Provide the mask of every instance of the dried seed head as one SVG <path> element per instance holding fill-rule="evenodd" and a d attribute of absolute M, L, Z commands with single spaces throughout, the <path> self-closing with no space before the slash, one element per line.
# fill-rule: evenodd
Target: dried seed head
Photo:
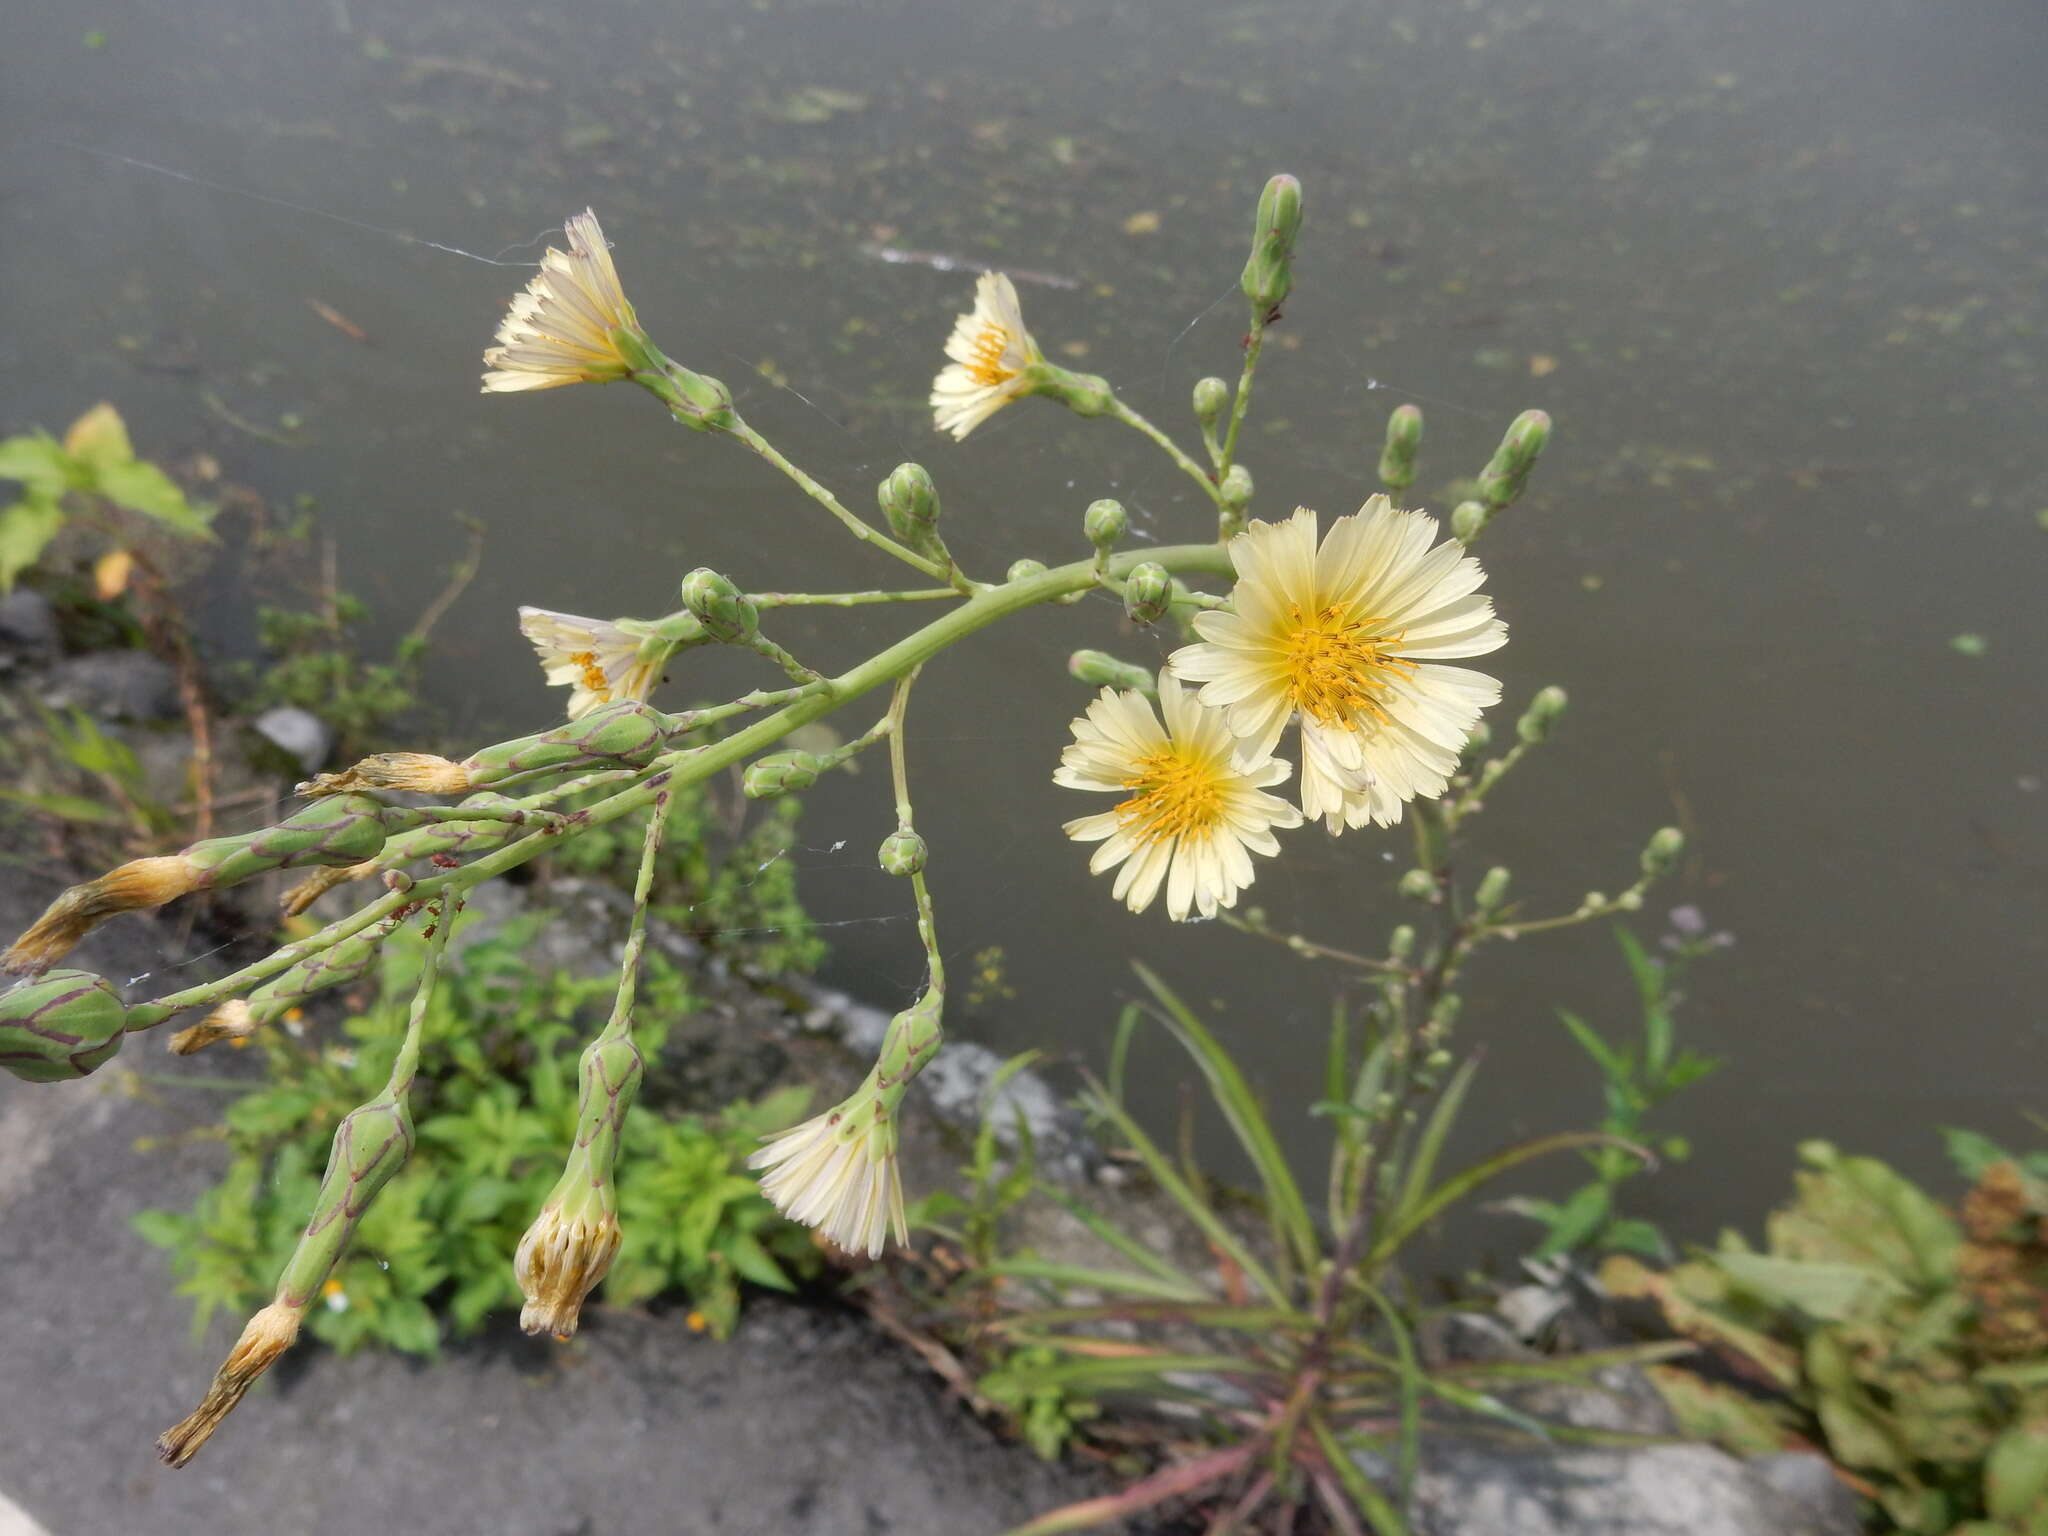
<path fill-rule="evenodd" d="M 186 1465 L 260 1376 L 292 1345 L 298 1335 L 303 1309 L 275 1301 L 254 1315 L 217 1373 L 200 1405 L 189 1415 L 158 1437 L 156 1448 L 161 1459 L 174 1468 Z"/>
<path fill-rule="evenodd" d="M 576 1333 L 584 1300 L 609 1271 L 623 1239 L 618 1221 L 608 1202 L 587 1202 L 600 1208 L 574 1216 L 567 1215 L 559 1202 L 549 1202 L 523 1236 L 514 1259 L 515 1273 L 526 1301 L 521 1313 L 521 1328 L 528 1334 L 546 1333 L 564 1341 Z"/>

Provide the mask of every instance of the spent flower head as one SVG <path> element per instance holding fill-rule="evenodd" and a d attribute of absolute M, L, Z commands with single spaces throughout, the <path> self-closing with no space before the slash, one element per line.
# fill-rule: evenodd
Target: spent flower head
<path fill-rule="evenodd" d="M 749 1166 L 766 1170 L 761 1179 L 762 1193 L 790 1219 L 812 1226 L 838 1247 L 850 1253 L 878 1258 L 892 1233 L 897 1244 L 908 1242 L 908 1230 L 897 1157 L 898 1137 L 894 1115 L 871 1083 L 839 1106 L 771 1139 L 749 1158 Z"/>
<path fill-rule="evenodd" d="M 583 382 L 606 382 L 627 377 L 634 368 L 613 334 L 617 330 L 638 333 L 637 319 L 622 290 L 604 235 L 593 212 L 588 209 L 565 220 L 563 228 L 570 248 L 566 254 L 551 247 L 544 254 L 539 272 L 513 300 L 496 334 L 497 345 L 484 353 L 483 392 L 523 391 Z"/>
<path fill-rule="evenodd" d="M 1263 789 L 1286 779 L 1290 765 L 1234 740 L 1221 712 L 1205 707 L 1168 672 L 1157 681 L 1164 725 L 1140 692 L 1106 689 L 1070 727 L 1076 740 L 1066 748 L 1054 780 L 1065 787 L 1125 795 L 1112 810 L 1065 823 L 1064 830 L 1073 840 L 1101 842 L 1090 861 L 1091 874 L 1121 865 L 1111 893 L 1134 913 L 1143 911 L 1165 886 L 1169 916 L 1177 921 L 1231 907 L 1255 876 L 1250 854 L 1273 855 L 1279 850 L 1273 829 L 1301 825 L 1301 812 Z"/>
<path fill-rule="evenodd" d="M 649 644 L 647 635 L 613 622 L 522 605 L 519 611 L 520 629 L 537 651 L 549 685 L 571 685 L 568 718 L 578 719 L 601 706 L 623 699 L 645 702 L 660 679 L 668 648 Z"/>
<path fill-rule="evenodd" d="M 935 379 L 930 399 L 937 429 L 961 439 L 1011 400 L 1035 392 L 1034 368 L 1043 361 L 1042 353 L 1025 326 L 1017 293 L 1008 275 L 987 272 L 978 279 L 974 309 L 958 317 L 945 349 L 951 361 Z"/>
<path fill-rule="evenodd" d="M 1202 682 L 1202 702 L 1226 711 L 1231 730 L 1262 754 L 1272 752 L 1291 719 L 1301 723 L 1301 809 L 1309 818 L 1323 817 L 1329 830 L 1397 822 L 1406 800 L 1442 795 L 1480 711 L 1500 698 L 1496 679 L 1443 662 L 1492 652 L 1506 642 L 1506 630 L 1479 589 L 1485 573 L 1455 540 L 1436 544 L 1437 523 L 1424 513 L 1397 509 L 1377 494 L 1356 514 L 1339 518 L 1319 544 L 1317 513 L 1303 508 L 1282 524 L 1255 520 L 1229 546 L 1238 577 L 1230 611 L 1204 612 L 1192 621 L 1201 641 L 1174 652 L 1170 663 L 1181 676 Z"/>

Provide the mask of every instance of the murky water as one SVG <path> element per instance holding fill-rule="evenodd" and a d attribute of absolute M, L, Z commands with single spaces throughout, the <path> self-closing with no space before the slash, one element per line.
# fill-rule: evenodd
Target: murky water
<path fill-rule="evenodd" d="M 1311 208 L 1295 298 L 1261 381 L 1247 457 L 1267 515 L 1362 501 L 1384 412 L 1407 398 L 1429 411 L 1422 493 L 1476 470 L 1514 410 L 1542 405 L 1561 425 L 1532 493 L 1482 545 L 1514 642 L 1494 660 L 1511 702 L 1560 681 L 1576 701 L 1560 739 L 1501 793 L 1469 859 L 1510 864 L 1534 912 L 1626 883 L 1644 832 L 1677 820 L 1697 849 L 1663 905 L 1695 901 L 1741 942 L 1698 975 L 1686 1028 L 1731 1065 L 1680 1112 L 1700 1155 L 1649 1190 L 1655 1213 L 1694 1233 L 1754 1216 L 1782 1187 L 1793 1142 L 1817 1134 L 1932 1169 L 1939 1122 L 2023 1140 L 2048 1064 L 2038 984 L 2044 955 L 2048 461 L 2038 452 L 2048 320 L 2048 14 L 2021 0 L 1941 14 L 1901 0 L 1187 5 L 605 4 L 543 8 L 337 0 L 295 7 L 19 1 L 0 52 L 0 428 L 61 423 L 101 396 L 118 401 L 146 452 L 203 448 L 274 499 L 310 492 L 343 545 L 346 582 L 409 623 L 461 547 L 456 512 L 489 520 L 486 570 L 441 631 L 432 692 L 463 733 L 487 740 L 556 709 L 510 623 L 518 601 L 598 613 L 663 611 L 682 570 L 707 562 L 757 586 L 838 588 L 893 578 L 759 464 L 619 390 L 482 398 L 477 355 L 524 273 L 418 243 L 525 262 L 536 234 L 594 203 L 643 317 L 673 354 L 732 382 L 749 419 L 854 503 L 903 457 L 939 476 L 955 550 L 977 570 L 1078 555 L 1081 506 L 1113 490 L 1159 540 L 1201 536 L 1198 498 L 1137 438 L 1033 403 L 956 445 L 931 433 L 921 399 L 969 279 L 863 256 L 872 241 L 1042 270 L 1079 284 L 1024 290 L 1034 330 L 1178 431 L 1193 378 L 1234 369 L 1242 240 L 1265 173 L 1299 173 Z M 1095 1062 L 1137 953 L 1221 1015 L 1277 1104 L 1312 1097 L 1331 974 L 1223 930 L 1125 916 L 1054 828 L 1077 808 L 1048 778 L 1081 693 L 1061 664 L 1080 640 L 1146 655 L 1108 603 L 1013 624 L 928 670 L 912 752 L 949 953 L 1005 947 L 1009 987 L 951 1022 L 1004 1048 L 1047 1042 Z M 1604 935 L 1577 934 L 1488 953 L 1474 970 L 1463 1032 L 1489 1055 L 1467 1126 L 1472 1146 L 1589 1121 L 1597 1096 L 1552 1021 L 1560 1003 L 1618 1027 L 1627 993 Z M 903 890 L 870 866 L 890 815 L 873 774 L 821 789 L 796 858 L 837 947 L 830 978 L 882 1002 L 907 996 L 920 971 Z M 1377 944 L 1403 838 L 1297 839 L 1255 890 L 1275 918 L 1339 943 Z M 901 614 L 794 618 L 778 631 L 801 654 L 831 660 L 899 631 Z M 217 590 L 209 627 L 232 648 L 251 594 Z M 750 673 L 708 664 L 677 692 L 717 695 Z M 316 315 L 313 299 L 360 327 L 359 342 Z M 1163 1054 L 1152 1103 L 1173 1102 Z"/>

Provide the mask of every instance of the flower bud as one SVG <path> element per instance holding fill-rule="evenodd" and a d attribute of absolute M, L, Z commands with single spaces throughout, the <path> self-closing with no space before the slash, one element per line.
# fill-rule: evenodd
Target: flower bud
<path fill-rule="evenodd" d="M 1108 414 L 1116 405 L 1114 393 L 1107 381 L 1099 376 L 1079 373 L 1042 361 L 1031 366 L 1032 386 L 1030 393 L 1046 395 L 1058 400 L 1079 416 L 1092 418 Z"/>
<path fill-rule="evenodd" d="M 1396 927 L 1389 936 L 1388 949 L 1388 957 L 1397 962 L 1405 962 L 1413 952 L 1417 936 L 1415 928 L 1411 925 L 1403 924 Z"/>
<path fill-rule="evenodd" d="M 926 469 L 914 463 L 901 464 L 880 482 L 878 500 L 896 537 L 912 547 L 921 547 L 931 538 L 940 516 L 940 502 L 933 482 Z"/>
<path fill-rule="evenodd" d="M 1122 540 L 1128 530 L 1128 516 L 1121 502 L 1106 498 L 1091 502 L 1084 515 L 1084 534 L 1099 553 L 1106 553 Z"/>
<path fill-rule="evenodd" d="M 1488 724 L 1482 719 L 1474 723 L 1461 749 L 1461 756 L 1468 758 L 1476 757 L 1490 746 L 1492 741 L 1492 733 Z"/>
<path fill-rule="evenodd" d="M 1499 447 L 1479 478 L 1480 497 L 1492 512 L 1499 512 L 1517 499 L 1524 489 L 1528 475 L 1547 443 L 1551 429 L 1551 419 L 1545 412 L 1534 410 L 1522 413 L 1509 428 Z"/>
<path fill-rule="evenodd" d="M 1241 276 L 1241 288 L 1254 311 L 1262 317 L 1282 303 L 1291 291 L 1291 260 L 1302 217 L 1301 185 L 1295 177 L 1283 174 L 1272 177 L 1262 192 L 1259 202 L 1251 252 Z"/>
<path fill-rule="evenodd" d="M 47 972 L 39 981 L 19 985 L 0 995 L 0 1066 L 25 1081 L 49 1082 L 84 1077 L 115 1055 L 121 1047 L 127 1009 L 111 983 L 83 970 L 61 969 Z"/>
<path fill-rule="evenodd" d="M 1440 997 L 1430 1012 L 1427 1025 L 1433 1036 L 1440 1038 L 1454 1026 L 1462 1008 L 1462 998 L 1454 993 L 1447 993 Z"/>
<path fill-rule="evenodd" d="M 827 766 L 818 755 L 799 750 L 788 750 L 764 756 L 748 766 L 743 775 L 742 789 L 746 798 L 758 800 L 775 798 L 784 794 L 809 790 Z"/>
<path fill-rule="evenodd" d="M 1133 567 L 1126 577 L 1124 599 L 1126 615 L 1135 623 L 1149 626 L 1165 615 L 1170 607 L 1172 592 L 1172 579 L 1164 567 L 1156 562 L 1147 561 Z"/>
<path fill-rule="evenodd" d="M 1506 901 L 1511 881 L 1510 871 L 1502 866 L 1494 866 L 1488 870 L 1476 890 L 1474 900 L 1475 906 L 1481 914 L 1488 914 L 1498 909 Z"/>
<path fill-rule="evenodd" d="M 1483 531 L 1490 519 L 1490 514 L 1484 503 L 1468 500 L 1458 504 L 1451 515 L 1451 529 L 1454 536 L 1462 542 L 1469 543 Z"/>
<path fill-rule="evenodd" d="M 729 429 L 735 421 L 731 391 L 717 378 L 696 372 L 662 357 L 656 371 L 635 373 L 634 377 L 667 405 L 674 419 L 686 427 L 700 431 Z"/>
<path fill-rule="evenodd" d="M 1643 905 L 1643 896 L 1641 892 L 1632 888 L 1624 891 L 1615 898 L 1614 905 L 1620 910 L 1633 912 L 1641 909 Z"/>
<path fill-rule="evenodd" d="M 1578 911 L 1581 914 L 1597 912 L 1607 907 L 1609 903 L 1606 894 L 1597 890 L 1589 890 L 1582 898 Z"/>
<path fill-rule="evenodd" d="M 1440 1047 L 1429 1052 L 1424 1059 L 1424 1066 L 1432 1072 L 1440 1072 L 1449 1066 L 1453 1060 L 1452 1053 Z"/>
<path fill-rule="evenodd" d="M 884 871 L 894 876 L 905 877 L 921 873 L 926 866 L 927 846 L 922 837 L 909 827 L 900 827 L 883 840 L 878 851 L 878 861 Z"/>
<path fill-rule="evenodd" d="M 1022 558 L 1012 563 L 1006 573 L 1006 580 L 1012 582 L 1020 581 L 1044 573 L 1047 569 L 1044 562 L 1029 558 Z"/>
<path fill-rule="evenodd" d="M 1412 868 L 1399 879 L 1397 890 L 1401 896 L 1412 900 L 1434 902 L 1438 896 L 1438 882 L 1430 871 L 1420 868 Z"/>
<path fill-rule="evenodd" d="M 1093 650 L 1080 650 L 1073 653 L 1067 666 L 1071 676 L 1088 685 L 1098 687 L 1106 686 L 1121 691 L 1135 690 L 1150 697 L 1156 695 L 1156 682 L 1151 671 L 1139 665 L 1125 662 L 1104 652 Z"/>
<path fill-rule="evenodd" d="M 1416 477 L 1415 458 L 1423 435 L 1423 417 L 1419 407 L 1405 403 L 1390 414 L 1387 424 L 1384 444 L 1378 467 L 1379 478 L 1388 491 L 1397 495 L 1411 487 Z"/>
<path fill-rule="evenodd" d="M 1536 744 L 1547 739 L 1555 723 L 1565 712 L 1568 702 L 1568 695 L 1561 687 L 1551 685 L 1539 690 L 1517 723 L 1517 735 L 1523 743 Z"/>
<path fill-rule="evenodd" d="M 242 999 L 231 999 L 215 1008 L 200 1022 L 174 1033 L 166 1043 L 172 1054 L 190 1055 L 223 1040 L 244 1040 L 253 1035 L 261 1023 L 250 1003 Z"/>
<path fill-rule="evenodd" d="M 1204 431 L 1213 431 L 1230 401 L 1230 388 L 1222 378 L 1212 376 L 1199 380 L 1193 388 L 1193 410 Z"/>
<path fill-rule="evenodd" d="M 756 605 L 727 578 L 707 568 L 699 567 L 684 577 L 680 593 L 683 604 L 703 625 L 708 636 L 717 643 L 743 643 L 753 637 L 759 624 Z"/>
<path fill-rule="evenodd" d="M 1234 515 L 1241 516 L 1253 495 L 1253 481 L 1250 473 L 1241 463 L 1232 465 L 1219 483 L 1219 492 L 1224 509 Z"/>
<path fill-rule="evenodd" d="M 1667 826 L 1654 833 L 1642 852 L 1640 862 L 1642 873 L 1649 878 L 1657 878 L 1668 872 L 1682 855 L 1685 848 L 1685 837 L 1679 829 Z"/>
<path fill-rule="evenodd" d="M 612 1198 L 579 1200 L 576 1211 L 566 1210 L 564 1200 L 551 1198 L 523 1235 L 514 1256 L 514 1275 L 526 1300 L 521 1312 L 521 1329 L 529 1335 L 546 1333 L 562 1341 L 572 1337 L 578 1329 L 582 1304 L 609 1271 L 621 1245 L 622 1233 Z"/>

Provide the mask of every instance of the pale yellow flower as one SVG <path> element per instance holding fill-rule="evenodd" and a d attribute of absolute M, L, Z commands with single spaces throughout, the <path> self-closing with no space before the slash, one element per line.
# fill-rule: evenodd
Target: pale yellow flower
<path fill-rule="evenodd" d="M 518 612 L 521 631 L 536 649 L 549 685 L 571 685 L 568 718 L 576 720 L 602 705 L 628 699 L 644 703 L 660 679 L 665 657 L 643 657 L 644 638 L 616 623 L 522 605 Z"/>
<path fill-rule="evenodd" d="M 985 273 L 978 279 L 974 310 L 958 317 L 945 349 L 951 363 L 936 377 L 930 398 L 937 428 L 961 439 L 1002 406 L 1031 391 L 1030 369 L 1043 361 L 1041 351 L 1025 327 L 1018 298 L 1011 280 L 1002 273 Z"/>
<path fill-rule="evenodd" d="M 1329 830 L 1397 822 L 1406 800 L 1442 795 L 1481 710 L 1498 701 L 1501 685 L 1492 677 L 1442 662 L 1490 653 L 1506 642 L 1506 630 L 1479 589 L 1485 573 L 1456 540 L 1436 544 L 1437 523 L 1422 512 L 1398 510 L 1376 494 L 1359 513 L 1338 519 L 1318 545 L 1317 513 L 1303 508 L 1279 525 L 1255 521 L 1229 545 L 1238 578 L 1230 611 L 1205 612 L 1193 621 L 1202 642 L 1175 651 L 1170 663 L 1181 676 L 1202 682 L 1201 700 L 1226 712 L 1232 732 L 1262 752 L 1273 751 L 1290 719 L 1301 723 L 1301 808 L 1309 818 L 1322 817 Z"/>
<path fill-rule="evenodd" d="M 1089 865 L 1093 874 L 1121 865 L 1111 893 L 1135 913 L 1143 911 L 1165 886 L 1169 917 L 1181 922 L 1197 911 L 1206 918 L 1231 905 L 1255 876 L 1250 854 L 1274 855 L 1279 847 L 1271 829 L 1299 826 L 1303 816 L 1294 806 L 1262 790 L 1287 778 L 1290 765 L 1234 740 L 1220 711 L 1207 709 L 1168 672 L 1158 679 L 1164 726 L 1142 694 L 1105 689 L 1071 727 L 1075 740 L 1065 751 L 1054 781 L 1066 787 L 1125 795 L 1112 810 L 1066 823 L 1063 830 L 1076 841 L 1100 841 Z"/>
<path fill-rule="evenodd" d="M 568 254 L 549 247 L 543 257 L 540 270 L 512 303 L 496 334 L 497 346 L 486 351 L 483 392 L 522 391 L 582 382 L 604 382 L 626 377 L 632 367 L 609 333 L 616 328 L 637 330 L 636 315 L 624 295 L 605 238 L 592 210 L 565 220 Z"/>
<path fill-rule="evenodd" d="M 897 1137 L 894 1125 L 871 1094 L 865 1101 L 857 1098 L 779 1135 L 748 1158 L 750 1167 L 769 1170 L 761 1178 L 762 1193 L 790 1219 L 814 1227 L 845 1252 L 879 1257 L 891 1233 L 900 1245 L 909 1239 L 897 1158 Z"/>

